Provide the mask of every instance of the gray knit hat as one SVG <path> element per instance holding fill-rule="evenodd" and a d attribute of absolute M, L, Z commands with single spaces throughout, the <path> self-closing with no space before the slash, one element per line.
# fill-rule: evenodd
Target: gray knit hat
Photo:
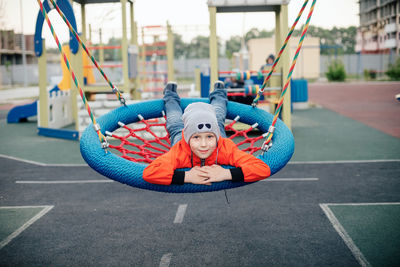
<path fill-rule="evenodd" d="M 220 134 L 218 124 L 214 107 L 210 104 L 202 102 L 194 102 L 196 103 L 189 104 L 186 108 L 184 112 L 182 117 L 184 125 L 184 140 L 188 143 L 193 134 L 207 132 L 214 133 L 218 141 Z"/>

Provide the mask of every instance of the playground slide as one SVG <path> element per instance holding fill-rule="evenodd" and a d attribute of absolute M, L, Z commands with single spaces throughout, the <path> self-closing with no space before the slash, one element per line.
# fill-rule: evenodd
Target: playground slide
<path fill-rule="evenodd" d="M 27 121 L 28 117 L 37 116 L 37 109 L 38 101 L 34 101 L 33 103 L 17 106 L 13 108 L 8 112 L 7 119 L 7 123 L 15 123 Z M 60 58 L 60 62 L 62 69 L 63 76 L 61 81 L 49 91 L 50 95 L 54 92 L 61 90 L 69 90 L 71 86 L 71 80 L 70 76 L 69 71 L 61 56 Z M 86 84 L 91 84 L 95 83 L 94 75 L 93 74 L 92 69 L 86 68 L 84 70 L 84 77 Z M 84 65 L 89 65 L 89 61 L 88 57 L 85 53 L 82 57 Z M 69 58 L 70 51 L 68 46 L 63 46 L 62 48 L 65 53 Z"/>
<path fill-rule="evenodd" d="M 16 106 L 9 111 L 7 117 L 7 122 L 10 123 L 17 123 L 27 121 L 28 116 L 29 117 L 36 116 L 37 114 L 37 100 L 32 103 L 18 106 Z"/>
<path fill-rule="evenodd" d="M 17 106 L 14 107 L 8 112 L 7 117 L 7 123 L 13 123 L 26 122 L 28 118 L 29 117 L 36 116 L 37 114 L 37 108 L 38 102 L 37 100 L 31 103 Z M 58 85 L 55 85 L 49 92 L 50 94 L 54 92 L 59 91 Z"/>

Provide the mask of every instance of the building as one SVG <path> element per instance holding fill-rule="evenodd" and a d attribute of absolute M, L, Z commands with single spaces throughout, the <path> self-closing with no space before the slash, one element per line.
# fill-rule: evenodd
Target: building
<path fill-rule="evenodd" d="M 25 53 L 27 61 L 27 64 L 36 64 L 37 60 L 34 51 L 34 40 L 33 35 L 25 35 L 14 33 L 14 30 L 0 30 L 0 65 L 9 65 L 7 64 L 15 65 L 22 64 L 23 62 L 22 38 L 25 38 Z"/>
<path fill-rule="evenodd" d="M 357 33 L 356 42 L 356 52 L 365 53 L 393 53 L 399 56 L 400 50 L 400 0 L 359 0 L 360 12 L 360 26 Z"/>

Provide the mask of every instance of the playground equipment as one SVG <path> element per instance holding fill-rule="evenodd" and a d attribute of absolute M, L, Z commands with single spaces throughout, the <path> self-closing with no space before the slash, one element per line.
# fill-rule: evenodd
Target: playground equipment
<path fill-rule="evenodd" d="M 237 102 L 247 104 L 251 104 L 254 98 L 258 93 L 268 72 L 266 71 L 259 71 L 250 70 L 246 71 L 218 71 L 218 80 L 225 82 L 228 88 L 228 99 Z M 263 93 L 262 101 L 265 107 L 264 109 L 270 112 L 274 112 L 274 105 L 279 101 L 279 93 L 282 89 L 282 73 L 278 73 L 274 72 L 272 75 L 273 77 L 269 84 L 265 89 L 268 91 Z M 197 78 L 200 82 L 201 97 L 208 97 L 209 93 L 210 76 L 199 72 L 196 74 L 200 77 Z"/>
<path fill-rule="evenodd" d="M 228 1 L 208 0 L 208 6 L 210 18 L 210 36 L 209 40 L 210 54 L 210 84 L 212 84 L 219 79 L 218 64 L 218 57 L 217 34 L 216 28 L 217 22 L 217 13 L 244 12 L 274 12 L 276 25 L 275 30 L 275 46 L 277 50 L 285 39 L 285 35 L 288 28 L 288 5 L 291 0 L 280 0 L 272 1 L 271 4 L 260 1 Z M 282 119 L 289 128 L 291 128 L 290 101 L 290 85 L 287 89 L 289 94 L 285 98 L 282 107 Z M 289 72 L 289 57 L 290 53 L 287 50 L 282 54 L 280 64 L 278 67 L 281 71 L 283 77 L 287 76 Z M 275 52 L 278 54 L 279 50 Z"/>
<path fill-rule="evenodd" d="M 175 80 L 173 61 L 174 57 L 173 36 L 171 26 L 167 23 L 167 27 L 159 25 L 143 26 L 141 30 L 142 34 L 142 42 L 140 54 L 140 76 L 139 80 L 142 93 L 142 99 L 156 98 L 160 98 L 164 86 L 168 80 Z"/>
<path fill-rule="evenodd" d="M 56 85 L 44 96 L 43 95 L 38 98 L 40 99 L 31 103 L 14 107 L 9 112 L 7 118 L 7 123 L 16 123 L 26 121 L 29 117 L 38 116 L 38 133 L 41 135 L 59 137 L 70 139 L 75 139 L 78 137 L 78 133 L 74 131 L 62 129 L 61 128 L 72 124 L 74 121 L 72 113 L 72 99 L 70 93 L 71 83 L 71 79 L 66 65 L 60 56 L 60 62 L 62 70 L 62 80 Z M 90 83 L 94 83 L 94 78 L 92 70 L 89 70 L 83 74 L 86 82 Z M 68 45 L 63 45 L 62 50 L 67 57 L 70 58 L 70 50 Z M 40 115 L 47 113 L 48 117 L 48 121 L 41 120 Z M 39 123 L 46 123 L 47 127 L 41 127 Z M 83 60 L 84 62 L 88 60 L 86 55 L 83 55 Z M 43 103 L 47 103 L 47 108 L 43 106 Z M 44 112 L 40 112 L 41 108 L 45 108 Z"/>
<path fill-rule="evenodd" d="M 227 80 L 233 79 L 241 82 L 242 86 L 234 88 L 228 88 L 228 99 L 245 104 L 251 104 L 254 98 L 259 92 L 266 76 L 267 76 L 268 71 L 246 71 L 242 72 L 226 71 L 218 71 L 219 76 L 218 79 L 227 83 Z M 275 113 L 275 108 L 279 101 L 279 93 L 282 89 L 283 78 L 281 73 L 276 73 L 274 72 L 269 84 L 263 89 L 265 89 L 259 102 L 263 109 L 271 113 Z M 290 81 L 291 91 L 291 105 L 293 109 L 306 109 L 308 106 L 308 87 L 307 80 L 303 79 L 292 80 Z M 197 73 L 201 91 L 201 97 L 207 97 L 209 93 L 210 76 L 199 72 Z M 238 99 L 235 97 L 241 97 Z"/>
<path fill-rule="evenodd" d="M 36 22 L 34 41 L 35 39 L 35 54 L 38 58 L 39 72 L 39 100 L 37 104 L 38 126 L 38 134 L 46 136 L 73 139 L 79 139 L 79 133 L 77 130 L 77 107 L 76 92 L 71 90 L 71 80 L 68 69 L 61 57 L 62 74 L 63 73 L 62 79 L 55 87 L 48 91 L 47 86 L 47 80 L 46 69 L 47 63 L 45 41 L 42 37 L 42 33 L 44 18 L 39 10 Z M 70 40 L 69 44 L 62 47 L 63 54 L 70 59 L 72 64 L 76 65 L 81 62 L 88 62 L 86 54 L 79 53 L 79 44 L 70 32 Z M 71 4 L 68 1 L 58 0 L 58 6 L 69 20 L 72 28 L 76 31 L 76 21 Z M 83 73 L 86 84 L 94 83 L 94 77 L 91 70 L 88 70 Z M 46 0 L 43 5 L 49 13 L 52 8 Z M 75 130 L 67 129 L 62 128 L 70 125 L 76 121 Z"/>
<path fill-rule="evenodd" d="M 159 146 L 148 145 L 152 142 L 161 145 L 159 137 L 151 132 L 151 127 L 146 120 L 161 117 L 163 113 L 163 100 L 155 100 L 129 105 L 121 98 L 121 107 L 101 117 L 98 122 L 92 113 L 77 79 L 74 79 L 74 83 L 79 89 L 83 101 L 94 125 L 86 129 L 81 139 L 81 151 L 82 155 L 92 168 L 104 175 L 123 183 L 142 188 L 167 192 L 189 192 L 212 191 L 244 185 L 249 183 L 236 183 L 226 182 L 216 183 L 210 186 L 194 185 L 188 184 L 181 186 L 164 186 L 149 184 L 142 179 L 142 173 L 145 165 L 135 162 L 141 160 L 132 159 L 134 163 L 107 151 L 111 148 L 117 148 L 124 156 L 127 152 L 138 156 L 147 158 L 155 155 L 154 150 L 164 152 Z M 290 71 L 274 116 L 259 109 L 254 105 L 245 105 L 229 102 L 227 106 L 227 118 L 246 123 L 252 124 L 250 128 L 242 134 L 250 145 L 251 154 L 258 150 L 264 151 L 258 157 L 270 167 L 272 173 L 279 171 L 290 159 L 294 151 L 294 145 L 293 136 L 288 128 L 282 121 L 277 119 L 282 106 L 283 100 L 291 78 L 291 72 L 295 65 L 298 54 L 301 48 L 302 41 L 307 31 L 316 0 L 313 0 L 305 26 Z M 113 131 L 120 127 L 125 128 L 126 124 L 141 121 L 145 124 L 144 130 L 152 134 L 153 140 L 139 139 L 134 130 L 129 130 L 129 135 L 122 138 L 121 145 L 115 146 L 110 145 L 104 135 L 114 137 Z M 61 53 L 63 53 L 59 42 L 41 2 L 38 0 L 41 10 L 47 21 Z M 285 42 L 260 90 L 261 94 L 266 84 L 284 49 L 287 42 Z M 257 138 L 247 138 L 247 132 L 256 127 L 265 133 Z M 208 101 L 204 99 L 182 99 L 180 103 L 183 110 L 192 101 Z M 261 148 L 254 148 L 255 140 L 266 139 Z M 306 0 L 298 17 L 300 17 L 308 1 Z M 137 138 L 142 144 L 134 144 L 133 138 Z M 132 151 L 123 146 L 124 144 L 134 147 Z M 288 36 L 290 36 L 298 20 L 297 18 Z M 255 103 L 260 99 L 260 92 L 253 103 Z M 69 68 L 71 76 L 75 78 L 73 70 Z M 69 66 L 68 59 L 64 56 L 67 66 Z M 271 145 L 274 136 L 274 146 Z M 79 41 L 84 48 L 83 42 Z M 55 6 L 55 1 L 51 0 Z M 114 91 L 119 96 L 118 91 Z"/>
<path fill-rule="evenodd" d="M 134 2 L 130 0 L 120 0 L 121 8 L 122 34 L 121 45 L 114 46 L 110 47 L 104 46 L 101 44 L 97 46 L 87 48 L 88 51 L 92 49 L 97 49 L 100 51 L 104 49 L 115 49 L 120 50 L 122 60 L 122 64 L 119 66 L 111 66 L 114 67 L 120 67 L 122 70 L 122 83 L 113 85 L 123 92 L 135 94 L 137 87 L 135 86 L 136 80 L 136 74 L 133 69 L 137 68 L 137 55 L 138 51 L 137 32 L 137 28 L 134 19 Z M 84 44 L 87 40 L 86 9 L 86 5 L 90 4 L 109 3 L 117 2 L 112 0 L 72 0 L 80 5 L 82 25 L 81 27 L 82 31 L 80 38 Z M 83 90 L 88 93 L 100 93 L 109 92 L 109 88 L 108 85 L 93 84 L 84 86 Z M 128 40 L 126 8 L 128 1 L 130 5 L 130 40 Z M 81 64 L 81 68 L 76 69 L 77 76 L 80 76 L 83 70 L 87 64 Z M 100 59 L 100 64 L 104 63 Z"/>
<path fill-rule="evenodd" d="M 39 72 L 39 100 L 37 105 L 38 109 L 38 134 L 48 136 L 72 139 L 78 139 L 82 121 L 79 117 L 79 106 L 84 106 L 83 103 L 79 104 L 77 98 L 77 89 L 73 83 L 71 87 L 71 78 L 67 67 L 63 61 L 62 66 L 63 76 L 62 80 L 56 87 L 52 89 L 53 93 L 49 94 L 47 87 L 46 66 L 46 57 L 45 40 L 41 38 L 44 19 L 41 11 L 39 10 L 36 23 L 35 38 L 35 53 L 38 58 Z M 70 37 L 69 46 L 63 47 L 64 55 L 69 58 L 72 66 L 76 71 L 76 75 L 74 78 L 80 80 L 80 84 L 85 84 L 85 92 L 92 93 L 104 92 L 107 87 L 95 84 L 94 76 L 88 58 L 89 53 L 85 46 L 86 54 L 79 47 L 78 39 L 86 40 L 86 22 L 85 5 L 88 1 L 75 1 L 81 4 L 82 20 L 82 34 L 78 38 L 76 21 L 71 4 L 68 0 L 58 0 L 56 5 L 63 14 L 64 20 L 68 21 L 68 25 L 70 29 Z M 131 70 L 137 67 L 137 59 L 134 55 L 137 50 L 136 26 L 133 19 L 133 2 L 129 1 L 131 5 L 131 44 L 128 50 L 126 27 L 126 4 L 129 0 L 121 0 L 123 33 L 121 48 L 122 58 L 123 83 L 118 85 L 123 91 L 135 93 L 134 79 L 134 75 L 129 75 L 128 72 L 135 73 Z M 43 1 L 43 8 L 48 12 L 54 9 L 51 1 Z M 61 128 L 75 122 L 74 130 Z M 90 3 L 103 3 L 108 1 L 90 1 Z M 128 56 L 131 60 L 128 63 Z M 19 111 L 26 110 L 21 108 Z"/>

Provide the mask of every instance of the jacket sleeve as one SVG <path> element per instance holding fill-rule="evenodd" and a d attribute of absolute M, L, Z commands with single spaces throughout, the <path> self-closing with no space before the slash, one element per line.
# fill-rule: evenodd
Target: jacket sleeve
<path fill-rule="evenodd" d="M 237 168 L 241 168 L 244 176 L 244 182 L 253 182 L 264 179 L 270 176 L 271 172 L 269 166 L 261 160 L 250 154 L 240 150 L 232 140 L 227 139 L 224 145 L 227 153 L 227 157 L 229 160 L 229 165 L 233 166 Z"/>
<path fill-rule="evenodd" d="M 149 183 L 165 185 L 170 185 L 172 181 L 176 167 L 178 161 L 176 155 L 177 152 L 176 147 L 178 146 L 174 146 L 166 153 L 162 155 L 157 158 L 144 169 L 143 174 L 143 179 Z"/>

